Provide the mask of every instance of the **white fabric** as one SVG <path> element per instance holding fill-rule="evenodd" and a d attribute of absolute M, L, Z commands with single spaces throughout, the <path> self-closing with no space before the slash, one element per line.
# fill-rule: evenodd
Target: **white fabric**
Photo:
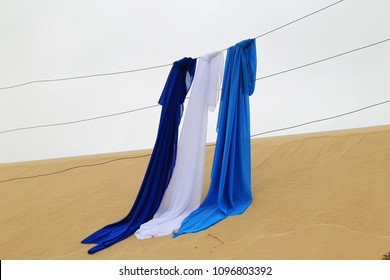
<path fill-rule="evenodd" d="M 204 170 L 208 109 L 213 112 L 218 102 L 224 64 L 223 52 L 215 52 L 203 56 L 197 59 L 197 65 L 182 129 L 179 142 L 175 167 L 170 181 L 159 208 L 152 219 L 146 223 L 142 224 L 135 234 L 138 239 L 144 239 L 156 236 L 162 236 L 170 234 L 179 227 L 186 216 L 199 206 L 201 198 Z"/>

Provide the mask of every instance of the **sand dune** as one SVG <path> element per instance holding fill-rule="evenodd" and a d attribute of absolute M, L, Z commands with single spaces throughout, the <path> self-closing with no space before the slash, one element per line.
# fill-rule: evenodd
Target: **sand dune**
<path fill-rule="evenodd" d="M 252 140 L 252 165 L 253 203 L 243 215 L 228 218 L 203 232 L 184 235 L 174 239 L 169 236 L 144 240 L 138 240 L 133 236 L 107 249 L 90 256 L 86 251 L 93 245 L 84 245 L 79 242 L 95 230 L 126 215 L 133 203 L 150 157 L 130 158 L 149 154 L 150 150 L 8 164 L 0 164 L 0 182 L 17 177 L 27 177 L 50 173 L 54 174 L 25 179 L 12 180 L 0 183 L 0 259 L 368 259 L 381 259 L 383 254 L 390 250 L 390 125 L 349 130 L 256 139 Z M 208 146 L 204 195 L 207 191 L 214 148 Z"/>

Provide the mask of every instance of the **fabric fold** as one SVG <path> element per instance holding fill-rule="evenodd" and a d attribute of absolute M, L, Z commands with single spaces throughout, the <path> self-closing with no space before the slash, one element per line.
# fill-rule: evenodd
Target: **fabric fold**
<path fill-rule="evenodd" d="M 255 39 L 247 39 L 228 49 L 226 59 L 217 128 L 217 139 L 211 175 L 210 187 L 205 199 L 200 206 L 184 219 L 178 231 L 173 234 L 174 238 L 185 233 L 201 231 L 218 222 L 228 216 L 240 214 L 244 212 L 252 201 L 251 184 L 250 139 L 250 119 L 249 96 L 253 94 L 255 86 L 257 60 Z"/>
<path fill-rule="evenodd" d="M 160 204 L 171 177 L 175 165 L 178 135 L 178 129 L 182 115 L 183 109 L 183 104 L 193 79 L 196 66 L 196 59 L 188 58 L 184 58 L 174 62 L 158 103 L 163 106 L 162 108 L 156 141 L 152 153 L 143 181 L 134 203 L 129 213 L 122 220 L 108 225 L 104 227 L 87 237 L 81 242 L 87 244 L 91 243 L 98 244 L 87 252 L 91 254 L 104 249 L 126 238 L 131 235 L 138 229 L 140 225 L 151 219 L 156 212 Z"/>
<path fill-rule="evenodd" d="M 179 227 L 184 218 L 200 204 L 202 190 L 204 171 L 205 152 L 207 128 L 208 110 L 213 111 L 217 105 L 223 72 L 224 58 L 222 52 L 215 52 L 203 56 L 198 59 L 194 78 L 180 136 L 178 148 L 176 164 L 169 184 L 159 208 L 155 214 L 153 219 L 141 225 L 139 229 L 135 232 L 135 236 L 139 239 L 161 236 L 170 234 Z"/>

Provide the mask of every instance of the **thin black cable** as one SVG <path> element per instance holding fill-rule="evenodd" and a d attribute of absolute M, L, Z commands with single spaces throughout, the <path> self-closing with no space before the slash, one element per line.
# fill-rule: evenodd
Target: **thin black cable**
<path fill-rule="evenodd" d="M 111 117 L 126 114 L 132 113 L 143 110 L 152 108 L 160 106 L 157 104 L 153 105 L 135 109 L 112 114 L 94 117 L 80 120 L 71 121 L 59 123 L 49 124 L 38 125 L 34 126 L 24 127 L 0 131 L 0 134 L 3 134 L 17 131 L 33 129 L 39 128 L 50 127 L 66 125 L 84 122 Z"/>
<path fill-rule="evenodd" d="M 390 41 L 390 38 L 374 43 L 361 47 L 348 51 L 329 57 L 322 59 L 303 65 L 272 74 L 258 78 L 255 80 L 260 80 L 268 78 L 285 73 L 303 68 L 316 64 L 329 60 L 348 54 L 365 49 L 380 44 Z"/>
<path fill-rule="evenodd" d="M 90 164 L 78 166 L 73 167 L 58 171 L 54 172 L 35 175 L 22 177 L 17 177 L 0 181 L 0 184 L 12 181 L 24 179 L 30 179 L 34 178 L 48 176 L 63 173 L 72 170 L 80 168 L 91 167 L 108 164 L 109 163 L 122 160 L 141 158 L 150 156 L 152 154 L 148 154 L 144 155 L 138 156 L 119 158 L 95 164 Z M 314 123 L 328 120 L 333 119 L 352 114 L 374 107 L 382 105 L 390 102 L 389 100 L 374 104 L 345 113 L 329 117 L 315 120 L 296 125 L 283 128 L 277 129 L 272 130 L 251 135 L 251 138 L 258 136 L 280 131 L 296 128 L 302 126 L 308 125 Z M 217 145 L 215 143 L 211 143 L 205 146 L 210 147 Z"/>
<path fill-rule="evenodd" d="M 54 82 L 81 79 L 96 77 L 107 76 L 117 75 L 130 73 L 143 71 L 170 66 L 173 64 L 171 63 L 166 64 L 148 67 L 136 69 L 122 71 L 105 73 L 86 75 L 71 77 L 64 78 L 48 79 L 37 80 L 23 83 L 4 87 L 0 87 L 0 91 L 15 88 L 24 86 L 37 83 L 41 83 Z M 253 38 L 256 39 L 265 36 L 278 30 L 297 22 L 318 13 L 344 1 L 345 0 L 341 0 L 320 9 L 304 16 L 290 22 L 274 29 L 262 34 Z M 220 51 L 228 50 L 226 48 Z"/>
<path fill-rule="evenodd" d="M 345 0 L 341 0 L 341 1 L 336 2 L 318 10 L 304 16 L 288 23 L 276 28 L 272 30 L 262 34 L 256 37 L 253 38 L 256 39 L 257 39 L 261 37 L 265 36 L 278 30 L 288 26 L 299 21 L 311 16 L 329 8 L 344 1 Z"/>
<path fill-rule="evenodd" d="M 0 180 L 0 184 L 12 181 L 26 179 L 31 179 L 40 177 L 44 177 L 52 175 L 54 175 L 62 173 L 76 169 L 89 167 L 93 167 L 107 164 L 118 161 L 130 159 L 136 159 L 141 158 L 148 157 L 152 154 L 144 154 L 146 155 L 127 157 L 114 159 L 99 163 L 93 164 L 89 164 L 71 167 L 69 168 L 53 172 L 40 174 L 36 175 L 26 176 L 13 178 L 1 181 Z"/>
<path fill-rule="evenodd" d="M 96 120 L 115 116 L 132 113 L 143 110 L 153 108 L 160 106 L 159 104 L 154 104 L 156 105 L 152 105 L 122 112 L 105 115 L 90 118 L 78 120 L 59 123 L 49 124 L 40 125 L 25 127 L 18 128 L 1 131 L 0 130 L 0 134 L 3 134 L 17 131 L 33 129 L 39 128 L 50 127 L 66 125 L 84 122 Z M 185 98 L 185 99 L 189 99 L 189 96 Z"/>
<path fill-rule="evenodd" d="M 352 114 L 368 109 L 374 107 L 382 105 L 388 103 L 390 103 L 390 100 L 389 100 L 374 104 L 361 108 L 352 111 L 337 115 L 329 117 L 319 119 L 307 122 L 300 124 L 287 127 L 278 129 L 276 129 L 251 135 L 251 138 L 254 137 L 267 134 L 291 129 L 311 124 L 315 123 L 329 120 L 333 119 Z"/>
<path fill-rule="evenodd" d="M 149 70 L 170 66 L 173 64 L 169 63 L 171 64 L 166 64 L 148 67 L 136 69 L 122 71 L 105 73 L 86 75 L 73 77 L 61 78 L 51 79 L 47 79 L 37 80 L 19 84 L 0 88 L 0 91 L 24 86 L 37 83 L 41 83 L 54 82 L 72 80 L 90 78 L 94 77 L 109 76 L 123 74 L 131 73 Z"/>
<path fill-rule="evenodd" d="M 132 110 L 117 113 L 106 115 L 89 118 L 85 119 L 66 122 L 51 124 L 40 125 L 34 126 L 24 127 L 0 131 L 0 134 L 3 134 L 18 131 L 32 129 L 57 126 L 73 124 L 77 123 L 90 121 L 99 119 L 111 117 L 124 114 L 132 113 L 134 112 L 152 108 L 159 105 L 152 105 Z M 390 38 L 377 42 L 361 47 L 348 51 L 322 59 L 306 64 L 296 67 L 275 73 L 265 76 L 255 79 L 260 80 L 287 73 L 296 70 L 303 68 L 339 57 L 345 55 L 358 51 L 371 47 L 390 41 Z M 189 97 L 185 98 L 188 99 Z"/>

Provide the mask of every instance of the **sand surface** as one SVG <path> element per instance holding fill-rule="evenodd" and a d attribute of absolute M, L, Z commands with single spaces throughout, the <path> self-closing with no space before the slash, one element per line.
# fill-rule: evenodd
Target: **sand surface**
<path fill-rule="evenodd" d="M 88 255 L 87 250 L 94 245 L 80 244 L 81 240 L 96 230 L 125 216 L 133 204 L 149 160 L 149 150 L 8 164 L 0 164 L 0 259 L 217 259 L 350 259 L 377 260 L 390 250 L 390 125 L 349 130 L 256 139 L 252 139 L 252 179 L 253 203 L 244 214 L 228 218 L 202 232 L 184 235 L 174 239 L 169 236 L 138 241 L 134 236 L 93 255 Z M 207 191 L 214 149 L 208 146 L 204 185 L 204 196 Z M 8 180 L 17 177 L 33 177 L 14 180 Z"/>

